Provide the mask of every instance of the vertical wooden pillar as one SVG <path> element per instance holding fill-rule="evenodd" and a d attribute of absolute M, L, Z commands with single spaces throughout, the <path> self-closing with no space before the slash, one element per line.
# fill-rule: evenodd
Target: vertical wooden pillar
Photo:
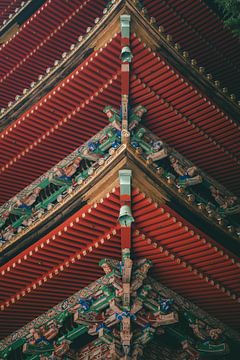
<path fill-rule="evenodd" d="M 128 14 L 120 16 L 121 26 L 121 104 L 122 126 L 122 143 L 129 143 L 128 119 L 129 111 L 129 89 L 130 67 L 130 63 L 132 59 L 132 55 L 130 45 L 130 22 L 131 18 Z"/>
<path fill-rule="evenodd" d="M 133 264 L 131 258 L 131 225 L 134 220 L 131 211 L 131 182 L 132 170 L 119 170 L 120 186 L 120 204 L 121 206 L 119 216 L 119 220 L 121 227 L 121 240 L 122 260 L 121 264 L 122 281 L 122 306 L 125 313 L 130 315 L 131 307 L 131 282 L 132 266 Z M 130 359 L 130 354 L 132 334 L 131 327 L 131 320 L 129 316 L 124 316 L 122 320 L 120 334 L 122 346 L 124 353 L 124 357 L 120 358 L 125 360 Z"/>

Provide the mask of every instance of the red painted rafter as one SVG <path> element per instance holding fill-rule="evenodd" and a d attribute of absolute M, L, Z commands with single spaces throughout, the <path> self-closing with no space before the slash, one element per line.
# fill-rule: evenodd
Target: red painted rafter
<path fill-rule="evenodd" d="M 194 1 L 188 0 L 183 2 L 172 0 L 161 2 L 157 0 L 144 0 L 143 4 L 148 11 L 149 15 L 156 18 L 158 25 L 164 26 L 166 33 L 172 35 L 174 41 L 180 43 L 183 49 L 190 52 L 191 57 L 197 59 L 199 66 L 205 66 L 208 71 L 212 72 L 217 79 L 223 82 L 223 86 L 229 86 L 234 93 L 239 94 L 240 67 L 239 66 L 240 48 L 238 39 L 234 37 L 230 31 L 224 27 L 222 22 L 217 17 L 206 5 L 204 1 L 198 0 Z"/>
<path fill-rule="evenodd" d="M 119 58 L 120 46 L 119 35 L 103 48 L 96 52 L 82 64 L 60 84 L 6 129 L 2 132 L 0 141 L 1 159 L 1 173 L 2 203 L 11 197 L 99 130 L 107 123 L 107 119 L 101 111 L 107 103 L 119 107 L 120 99 L 120 80 L 116 77 L 120 68 L 120 62 Z M 133 36 L 131 44 L 134 54 L 132 66 L 131 93 L 131 99 L 132 105 L 141 103 L 147 107 L 148 111 L 145 121 L 145 125 L 204 170 L 234 191 L 239 191 L 238 180 L 240 172 L 239 163 L 239 132 L 232 120 L 229 118 L 208 99 L 201 94 L 187 81 L 180 76 L 162 57 L 152 52 L 140 40 Z M 52 156 L 48 157 L 50 148 Z M 27 170 L 31 166 L 31 173 Z M 80 112 L 75 110 L 80 107 Z M 84 126 L 87 121 L 88 127 Z"/>
<path fill-rule="evenodd" d="M 28 88 L 32 81 L 36 81 L 39 75 L 44 73 L 47 68 L 53 66 L 54 61 L 61 58 L 62 53 L 68 51 L 73 43 L 76 43 L 79 36 L 85 34 L 88 27 L 94 25 L 94 19 L 102 16 L 102 11 L 105 4 L 104 0 L 93 1 L 91 0 L 71 1 L 71 3 L 60 0 L 48 1 L 38 10 L 21 27 L 17 34 L 9 41 L 0 48 L 0 91 L 1 95 L 0 100 L 0 106 L 6 107 L 7 103 L 15 98 L 16 95 L 21 94 L 24 88 Z"/>
<path fill-rule="evenodd" d="M 98 266 L 98 261 L 105 257 L 121 257 L 121 251 L 120 230 L 117 221 L 120 204 L 118 188 L 98 203 L 91 206 L 87 205 L 50 233 L 24 252 L 17 256 L 1 268 L 1 303 L 5 307 L 0 313 L 0 318 L 6 321 L 13 312 L 17 314 L 16 322 L 10 319 L 7 324 L 0 332 L 2 336 L 13 330 L 43 311 L 100 276 L 101 272 Z M 157 279 L 180 293 L 232 326 L 239 326 L 240 320 L 237 315 L 239 307 L 237 300 L 240 291 L 239 282 L 239 264 L 237 258 L 217 244 L 203 233 L 195 228 L 166 205 L 159 206 L 137 189 L 132 190 L 132 209 L 135 220 L 132 240 L 134 257 L 149 257 L 154 262 L 153 273 Z M 97 220 L 103 219 L 102 223 Z"/>
<path fill-rule="evenodd" d="M 176 71 L 167 62 L 161 55 L 153 52 L 139 39 L 135 39 L 133 49 L 134 56 L 132 65 L 131 94 L 131 99 L 133 104 L 141 103 L 147 107 L 148 111 L 145 121 L 145 125 L 170 145 L 218 180 L 237 193 L 239 192 L 238 179 L 240 172 L 239 161 L 240 145 L 240 135 L 238 126 L 210 100 L 203 95 Z"/>
<path fill-rule="evenodd" d="M 119 41 L 117 37 L 110 42 L 112 47 L 111 54 L 107 53 L 107 48 L 101 48 L 82 64 L 58 86 L 42 99 L 12 125 L 3 132 L 0 147 L 2 158 L 0 173 L 1 177 L 0 183 L 3 190 L 1 202 L 5 201 L 9 195 L 13 195 L 67 155 L 107 124 L 107 120 L 102 110 L 110 98 L 112 104 L 118 106 L 120 98 L 119 90 L 120 84 L 120 61 L 117 56 L 111 61 L 112 53 L 117 53 L 119 49 Z M 27 171 L 27 167 L 31 167 L 32 171 Z M 52 158 L 48 156 L 51 149 Z M 19 177 L 14 176 L 18 173 Z"/>
<path fill-rule="evenodd" d="M 167 107 L 171 107 L 171 111 L 183 119 L 182 126 L 186 126 L 185 122 L 190 123 L 200 132 L 211 141 L 215 141 L 216 145 L 223 148 L 228 154 L 234 158 L 234 151 L 239 153 L 240 149 L 239 141 L 240 137 L 239 132 L 235 131 L 237 127 L 229 117 L 218 109 L 211 100 L 207 98 L 185 78 L 170 66 L 165 58 L 161 56 L 161 49 L 159 54 L 152 52 L 150 48 L 146 48 L 146 44 L 141 43 L 141 39 L 136 46 L 135 51 L 139 54 L 133 57 L 132 71 L 141 82 L 143 86 L 148 88 L 152 92 L 161 99 L 163 104 Z M 222 136 L 223 130 L 216 129 L 216 125 L 224 127 L 225 134 L 229 134 L 231 140 Z M 154 129 L 154 123 L 148 115 L 148 121 Z M 155 124 L 159 126 L 159 121 Z M 195 111 L 192 113 L 192 108 Z"/>

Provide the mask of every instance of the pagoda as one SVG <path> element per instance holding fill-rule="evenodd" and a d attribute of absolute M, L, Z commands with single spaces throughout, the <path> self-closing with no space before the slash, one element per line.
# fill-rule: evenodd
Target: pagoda
<path fill-rule="evenodd" d="M 170 359 L 183 360 L 238 359 L 240 346 L 240 266 L 239 257 L 240 223 L 239 179 L 240 171 L 239 93 L 240 69 L 239 65 L 240 51 L 239 39 L 235 38 L 203 0 L 111 0 L 47 0 L 36 1 L 4 0 L 0 6 L 0 130 L 0 275 L 1 279 L 0 308 L 0 359 L 19 360 Z"/>

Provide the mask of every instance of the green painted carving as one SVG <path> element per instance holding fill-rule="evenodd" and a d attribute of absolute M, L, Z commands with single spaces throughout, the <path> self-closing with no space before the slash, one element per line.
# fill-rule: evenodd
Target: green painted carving
<path fill-rule="evenodd" d="M 164 334 L 169 337 L 169 341 L 176 341 L 185 359 L 199 359 L 205 354 L 219 357 L 229 352 L 228 342 L 230 338 L 240 341 L 240 336 L 203 312 L 198 308 L 170 290 L 158 283 L 148 276 L 148 271 L 151 266 L 151 261 L 144 259 L 134 262 L 129 257 L 129 251 L 121 262 L 109 259 L 103 259 L 100 263 L 106 274 L 94 283 L 69 298 L 7 338 L 0 342 L 0 359 L 7 359 L 19 350 L 25 359 L 47 360 L 54 359 L 74 359 L 74 351 L 70 348 L 86 334 L 94 337 L 78 354 L 80 360 L 90 354 L 99 355 L 99 360 L 111 356 L 116 359 L 139 359 L 143 351 L 144 346 L 157 334 Z M 131 299 L 128 309 L 124 305 L 124 286 L 129 280 Z"/>
<path fill-rule="evenodd" d="M 93 137 L 85 144 L 80 147 L 57 165 L 38 179 L 19 194 L 5 204 L 0 209 L 0 245 L 12 239 L 14 235 L 30 225 L 40 218 L 45 213 L 50 210 L 58 203 L 62 201 L 64 197 L 91 175 L 99 166 L 103 164 L 105 160 L 109 155 L 109 149 L 114 149 L 120 146 L 120 142 L 121 135 L 114 126 L 109 125 Z"/>
<path fill-rule="evenodd" d="M 103 110 L 103 111 L 106 115 L 108 117 L 109 121 L 115 129 L 121 131 L 121 121 L 120 114 L 119 110 L 114 108 L 115 107 L 110 106 L 106 106 Z"/>
<path fill-rule="evenodd" d="M 111 106 L 107 106 L 103 109 L 109 120 L 110 124 L 50 170 L 0 208 L 0 246 L 13 238 L 16 234 L 34 223 L 81 184 L 86 179 L 109 157 L 112 150 L 120 146 L 121 142 L 121 116 L 120 111 Z M 204 205 L 208 214 L 220 223 L 226 223 L 231 231 L 232 224 L 236 229 L 236 235 L 240 234 L 239 224 L 235 221 L 234 215 L 240 212 L 239 200 L 233 195 L 189 161 L 140 124 L 142 118 L 147 110 L 144 106 L 139 105 L 129 110 L 129 118 L 130 144 L 137 152 L 141 152 L 146 161 L 153 162 L 155 168 L 167 182 L 180 192 L 184 192 L 188 198 L 201 206 Z M 133 220 L 128 208 L 121 209 L 127 217 L 122 222 L 130 224 Z"/>
<path fill-rule="evenodd" d="M 147 110 L 144 106 L 140 105 L 135 106 L 130 112 L 129 123 L 129 130 L 131 131 L 139 125 L 141 121 L 143 116 L 147 111 Z"/>
<path fill-rule="evenodd" d="M 223 222 L 224 221 L 235 226 L 237 234 L 239 233 L 239 224 L 235 222 L 233 215 L 240 212 L 240 204 L 238 199 L 229 192 L 221 185 L 211 178 L 172 148 L 162 141 L 155 135 L 144 127 L 137 127 L 131 133 L 131 146 L 147 160 L 153 162 L 153 168 L 159 172 L 162 177 L 166 179 L 170 185 L 174 186 L 180 193 L 183 192 L 193 201 L 200 204 L 204 204 L 207 212 L 219 222 Z"/>

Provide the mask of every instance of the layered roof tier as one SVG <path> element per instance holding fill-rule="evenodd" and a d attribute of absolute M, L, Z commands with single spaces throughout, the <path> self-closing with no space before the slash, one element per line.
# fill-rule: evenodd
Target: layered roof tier
<path fill-rule="evenodd" d="M 3 191 L 1 195 L 2 203 L 11 197 L 87 139 L 102 128 L 106 123 L 102 110 L 105 105 L 110 103 L 114 106 L 118 106 L 120 99 L 120 62 L 119 58 L 120 44 L 119 36 L 116 32 L 111 39 L 103 46 L 96 50 L 67 77 L 4 130 L 1 135 L 0 145 L 2 149 L 1 166 L 1 187 Z M 134 56 L 131 73 L 130 92 L 132 105 L 136 104 L 141 102 L 149 111 L 145 119 L 145 125 L 175 148 L 224 185 L 237 194 L 239 193 L 238 181 L 239 173 L 239 135 L 237 123 L 219 106 L 190 80 L 180 74 L 168 61 L 165 54 L 161 55 L 161 49 L 157 52 L 150 48 L 136 35 L 132 35 L 132 46 Z M 49 158 L 49 149 L 52 149 L 52 156 Z M 31 166 L 31 172 L 25 170 Z M 14 176 L 17 170 L 19 177 Z M 34 164 L 36 157 L 38 161 Z"/>
<path fill-rule="evenodd" d="M 119 206 L 119 191 L 116 187 L 104 197 L 91 204 L 86 205 L 67 220 L 26 250 L 1 267 L 1 322 L 6 325 L 1 327 L 1 336 L 5 336 L 51 307 L 101 275 L 98 263 L 102 258 L 110 256 L 117 259 L 121 258 L 120 243 L 120 235 L 118 222 Z M 132 205 L 135 222 L 132 240 L 132 247 L 135 258 L 147 257 L 153 261 L 154 265 L 153 276 L 164 284 L 174 289 L 213 315 L 217 317 L 234 328 L 238 328 L 240 320 L 237 315 L 239 311 L 239 264 L 237 258 L 183 218 L 169 206 L 165 204 L 157 203 L 140 189 L 136 187 L 133 191 Z M 14 311 L 15 317 L 10 316 Z"/>
<path fill-rule="evenodd" d="M 97 263 L 104 257 L 121 259 L 121 233 L 118 219 L 121 203 L 119 189 L 118 170 L 125 168 L 133 171 L 132 202 L 132 213 L 135 220 L 132 235 L 132 248 L 134 259 L 149 258 L 154 264 L 152 274 L 156 280 L 170 287 L 235 329 L 239 328 L 239 259 L 236 254 L 239 238 L 239 201 L 234 194 L 239 195 L 240 158 L 239 107 L 234 97 L 221 90 L 218 81 L 212 82 L 210 75 L 206 75 L 202 66 L 206 66 L 224 82 L 230 81 L 235 92 L 237 79 L 237 42 L 201 1 L 187 2 L 188 7 L 178 1 L 160 2 L 143 0 L 142 6 L 136 1 L 111 1 L 104 10 L 105 1 L 69 1 L 48 0 L 19 30 L 0 50 L 2 65 L 2 103 L 4 108 L 10 100 L 9 107 L 1 112 L 2 128 L 0 140 L 1 234 L 1 277 L 0 314 L 1 324 L 0 335 L 4 337 L 103 274 Z M 124 64 L 121 58 L 123 47 L 119 17 L 122 13 L 131 15 L 131 34 L 128 49 L 132 58 L 129 64 L 129 113 L 138 124 L 129 133 L 129 144 L 125 144 L 121 136 L 123 109 L 121 103 Z M 199 66 L 157 25 L 162 25 L 193 56 L 200 60 Z M 212 19 L 208 38 L 204 23 Z M 141 105 L 143 112 L 139 119 L 135 109 Z M 198 29 L 194 11 L 200 13 Z M 231 47 L 232 51 L 228 59 L 225 54 Z M 106 128 L 108 117 L 113 125 Z"/>
<path fill-rule="evenodd" d="M 216 14 L 211 11 L 204 1 L 200 0 L 179 2 L 174 0 L 167 1 L 149 0 L 143 0 L 142 2 L 148 12 L 148 15 L 155 18 L 159 26 L 163 26 L 167 34 L 172 35 L 174 41 L 179 43 L 185 51 L 189 51 L 191 58 L 196 58 L 200 66 L 206 67 L 207 71 L 213 74 L 214 78 L 220 80 L 223 86 L 226 86 L 239 96 L 239 83 L 240 69 L 239 64 L 240 52 L 239 39 L 233 36 L 230 30 L 225 27 Z"/>
<path fill-rule="evenodd" d="M 19 29 L 8 41 L 1 46 L 0 51 L 1 56 L 0 64 L 1 68 L 0 75 L 0 87 L 1 95 L 0 106 L 4 108 L 9 102 L 14 100 L 16 96 L 21 94 L 25 88 L 30 87 L 30 84 L 38 79 L 38 76 L 45 72 L 47 68 L 53 66 L 55 60 L 61 58 L 62 53 L 69 50 L 71 45 L 76 42 L 79 36 L 85 34 L 88 27 L 93 26 L 95 18 L 101 16 L 105 2 L 100 0 L 96 2 L 90 1 L 71 1 L 71 3 L 63 1 L 53 0 L 44 3 Z"/>

